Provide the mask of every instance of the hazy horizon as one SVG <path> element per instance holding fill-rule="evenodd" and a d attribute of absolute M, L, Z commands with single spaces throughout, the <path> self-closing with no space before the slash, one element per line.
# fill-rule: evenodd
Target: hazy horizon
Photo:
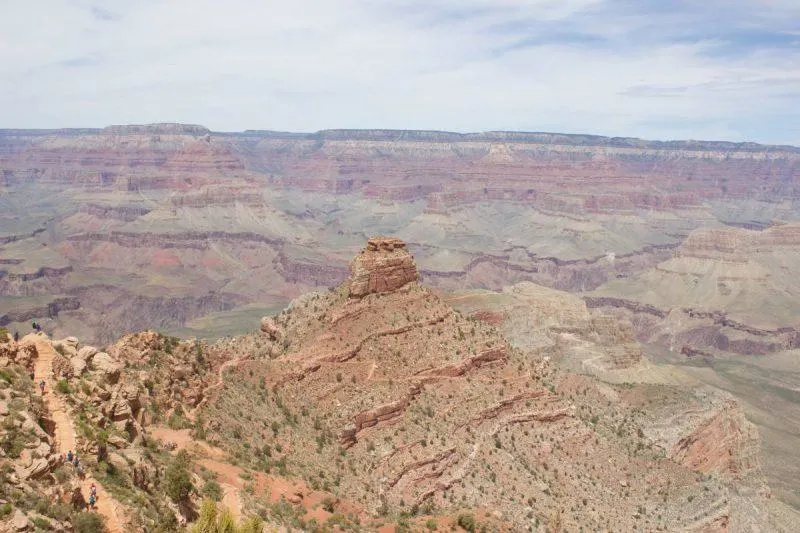
<path fill-rule="evenodd" d="M 699 138 L 648 138 L 625 135 L 605 135 L 601 133 L 594 133 L 559 131 L 505 130 L 455 131 L 456 130 L 411 128 L 406 129 L 388 128 L 340 128 L 334 127 L 311 131 L 289 130 L 270 128 L 259 128 L 249 127 L 239 130 L 217 130 L 198 123 L 170 122 L 153 122 L 146 123 L 110 124 L 102 126 L 74 126 L 31 128 L 22 128 L 6 127 L 0 124 L 0 132 L 17 130 L 38 131 L 102 130 L 107 128 L 131 126 L 142 127 L 178 124 L 182 126 L 201 127 L 206 129 L 215 134 L 239 134 L 249 132 L 266 132 L 278 134 L 299 135 L 312 135 L 324 132 L 337 131 L 352 131 L 356 132 L 371 131 L 416 132 L 462 135 L 475 135 L 497 133 L 505 133 L 539 135 L 585 136 L 612 139 L 624 139 L 639 140 L 647 142 L 693 142 L 710 143 L 725 142 L 735 144 L 753 144 L 800 149 L 800 141 L 796 144 L 784 143 L 764 143 L 750 140 L 734 141 L 721 139 Z"/>
<path fill-rule="evenodd" d="M 0 43 L 8 52 L 0 63 L 0 123 L 10 128 L 60 128 L 160 122 L 200 123 L 215 131 L 241 131 L 262 123 L 277 131 L 316 131 L 328 129 L 377 129 L 467 131 L 540 131 L 654 139 L 696 139 L 800 145 L 800 3 L 790 0 L 713 0 L 703 3 L 614 0 L 485 0 L 371 3 L 364 0 L 304 0 L 290 4 L 247 1 L 142 3 L 47 0 L 34 4 L 13 0 L 5 5 L 0 23 Z"/>

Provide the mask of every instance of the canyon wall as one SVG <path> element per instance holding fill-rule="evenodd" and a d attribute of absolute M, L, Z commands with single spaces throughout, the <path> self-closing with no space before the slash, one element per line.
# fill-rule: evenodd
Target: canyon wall
<path fill-rule="evenodd" d="M 238 302 L 281 304 L 313 287 L 334 285 L 347 278 L 348 256 L 357 251 L 365 236 L 380 234 L 402 238 L 415 255 L 421 280 L 447 291 L 471 288 L 501 289 L 506 285 L 529 281 L 566 291 L 591 291 L 612 282 L 628 280 L 675 257 L 722 257 L 733 262 L 750 251 L 797 244 L 795 228 L 779 222 L 794 219 L 800 164 L 800 148 L 739 143 L 682 141 L 668 142 L 547 133 L 493 132 L 463 134 L 437 131 L 329 130 L 309 134 L 261 131 L 215 132 L 193 124 L 118 125 L 102 129 L 0 130 L 0 189 L 6 208 L 0 233 L 0 312 L 13 317 L 16 308 L 33 309 L 48 305 L 32 298 L 74 298 L 107 287 L 118 287 L 134 301 L 149 302 L 156 298 L 201 300 L 225 293 Z M 98 324 L 110 297 L 81 305 L 81 320 Z M 182 316 L 148 305 L 155 324 L 180 325 L 198 316 Z M 733 226 L 772 227 L 761 236 L 742 239 Z M 103 336 L 113 337 L 126 331 L 124 320 Z M 47 325 L 59 329 L 63 321 L 56 316 L 44 317 Z"/>

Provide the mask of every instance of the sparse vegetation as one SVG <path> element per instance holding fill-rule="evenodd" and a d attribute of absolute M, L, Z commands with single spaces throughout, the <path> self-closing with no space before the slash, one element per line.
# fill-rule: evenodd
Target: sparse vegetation
<path fill-rule="evenodd" d="M 101 516 L 94 512 L 82 512 L 74 515 L 72 519 L 72 523 L 75 533 L 103 533 L 107 530 L 104 522 Z"/>
<path fill-rule="evenodd" d="M 64 394 L 71 394 L 72 390 L 68 381 L 64 379 L 61 379 L 57 381 L 55 388 L 57 393 Z"/>

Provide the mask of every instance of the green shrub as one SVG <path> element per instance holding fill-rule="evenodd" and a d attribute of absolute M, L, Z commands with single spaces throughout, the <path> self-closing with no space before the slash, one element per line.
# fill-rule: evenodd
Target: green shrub
<path fill-rule="evenodd" d="M 0 378 L 10 384 L 13 384 L 14 380 L 14 376 L 7 370 L 5 369 L 0 369 Z"/>
<path fill-rule="evenodd" d="M 222 499 L 223 495 L 222 489 L 218 482 L 214 480 L 208 480 L 204 485 L 201 491 L 202 495 L 207 497 L 213 500 L 213 501 L 218 502 Z"/>
<path fill-rule="evenodd" d="M 97 513 L 91 512 L 81 512 L 73 516 L 72 523 L 75 533 L 103 533 L 107 531 L 103 520 Z"/>
<path fill-rule="evenodd" d="M 474 515 L 470 514 L 462 514 L 458 516 L 457 523 L 460 527 L 469 532 L 474 532 L 476 527 Z"/>
<path fill-rule="evenodd" d="M 438 525 L 437 521 L 433 519 L 430 519 L 426 521 L 425 526 L 428 530 L 433 531 L 437 530 L 438 526 Z"/>
<path fill-rule="evenodd" d="M 55 520 L 64 522 L 68 520 L 72 512 L 72 509 L 70 505 L 65 503 L 58 503 L 50 506 L 46 514 L 49 517 Z"/>
<path fill-rule="evenodd" d="M 60 379 L 56 384 L 56 391 L 62 394 L 69 394 L 71 393 L 71 389 L 69 383 L 64 379 Z"/>
<path fill-rule="evenodd" d="M 5 327 L 0 327 L 0 343 L 7 343 L 8 339 L 9 332 L 7 328 Z"/>
<path fill-rule="evenodd" d="M 51 525 L 50 521 L 46 519 L 41 517 L 33 518 L 33 523 L 36 528 L 43 530 L 51 530 Z"/>
<path fill-rule="evenodd" d="M 15 430 L 10 430 L 0 440 L 0 447 L 5 452 L 6 456 L 14 459 L 19 458 L 21 453 L 25 447 L 25 442 L 24 437 Z"/>
<path fill-rule="evenodd" d="M 6 516 L 11 514 L 13 510 L 13 506 L 9 503 L 4 503 L 6 504 L 0 505 L 0 517 Z"/>

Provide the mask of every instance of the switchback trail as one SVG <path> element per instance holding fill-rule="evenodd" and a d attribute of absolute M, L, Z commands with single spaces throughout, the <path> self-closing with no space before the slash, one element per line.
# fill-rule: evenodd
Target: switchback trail
<path fill-rule="evenodd" d="M 203 398 L 192 411 L 187 413 L 187 418 L 194 421 L 197 413 L 206 403 L 210 397 L 210 393 L 215 390 L 221 388 L 224 384 L 224 372 L 231 368 L 238 366 L 242 362 L 250 359 L 249 357 L 243 356 L 228 360 L 221 364 L 217 372 L 218 379 L 215 383 L 203 389 Z"/>
<path fill-rule="evenodd" d="M 43 401 L 54 423 L 54 448 L 56 453 L 67 454 L 70 450 L 76 453 L 77 443 L 77 436 L 71 419 L 63 399 L 55 391 L 55 382 L 53 378 L 52 363 L 56 353 L 46 336 L 39 334 L 30 334 L 24 338 L 22 342 L 29 342 L 35 345 L 38 354 L 34 368 L 34 382 L 37 390 L 41 381 L 45 382 Z M 125 522 L 121 506 L 104 488 L 86 469 L 86 477 L 81 481 L 83 496 L 88 502 L 89 496 L 89 488 L 93 482 L 96 486 L 97 500 L 95 506 L 96 510 L 105 520 L 108 533 L 126 533 Z"/>

